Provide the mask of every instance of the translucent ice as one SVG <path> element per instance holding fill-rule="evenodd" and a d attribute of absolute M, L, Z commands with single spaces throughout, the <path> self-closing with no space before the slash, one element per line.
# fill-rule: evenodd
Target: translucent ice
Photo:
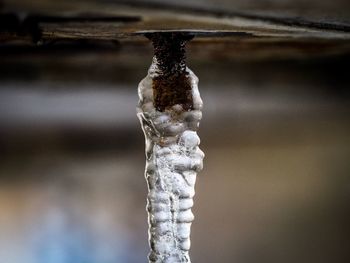
<path fill-rule="evenodd" d="M 151 251 L 149 255 L 149 262 L 164 263 L 175 263 L 190 262 L 189 252 L 190 246 L 190 229 L 194 216 L 191 210 L 193 205 L 194 187 L 197 173 L 202 169 L 204 154 L 198 147 L 200 140 L 196 132 L 202 116 L 202 102 L 198 89 L 198 78 L 186 67 L 186 74 L 191 84 L 192 100 L 192 109 L 184 110 L 181 104 L 171 105 L 163 111 L 159 111 L 154 107 L 153 86 L 152 88 L 153 78 L 158 75 L 156 59 L 154 59 L 146 77 L 140 83 L 138 89 L 139 98 L 138 117 L 145 135 L 146 145 L 146 162 L 145 175 L 148 185 L 147 207 L 149 224 L 149 239 Z"/>

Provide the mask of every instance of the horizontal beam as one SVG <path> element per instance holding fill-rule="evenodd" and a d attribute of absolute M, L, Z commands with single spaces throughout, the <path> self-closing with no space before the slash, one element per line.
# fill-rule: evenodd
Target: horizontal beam
<path fill-rule="evenodd" d="M 304 41 L 311 39 L 325 39 L 329 40 L 350 39 L 350 25 L 342 22 L 332 22 L 315 20 L 297 17 L 258 14 L 245 12 L 235 12 L 222 10 L 164 4 L 135 2 L 131 5 L 126 3 L 112 4 L 108 1 L 104 1 L 104 10 L 99 4 L 97 9 L 89 8 L 90 12 L 80 12 L 74 8 L 68 13 L 68 9 L 61 12 L 59 8 L 55 11 L 43 8 L 41 13 L 30 12 L 24 12 L 24 16 L 21 8 L 8 8 L 9 12 L 0 14 L 0 41 L 5 42 L 23 40 L 31 40 L 35 42 L 41 42 L 64 39 L 89 39 L 112 40 L 124 38 L 134 40 L 147 33 L 164 32 L 181 32 L 204 38 L 241 37 L 278 39 L 282 38 L 289 39 L 298 39 Z"/>

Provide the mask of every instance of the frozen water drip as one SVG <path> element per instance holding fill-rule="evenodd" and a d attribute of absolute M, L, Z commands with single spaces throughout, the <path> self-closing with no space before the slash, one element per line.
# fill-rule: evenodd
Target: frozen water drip
<path fill-rule="evenodd" d="M 145 175 L 148 185 L 147 207 L 149 226 L 149 242 L 151 251 L 149 255 L 149 262 L 162 263 L 176 263 L 191 262 L 189 255 L 191 226 L 194 216 L 191 210 L 195 192 L 194 188 L 197 174 L 203 167 L 204 153 L 198 148 L 200 141 L 197 132 L 202 115 L 202 102 L 198 89 L 198 79 L 190 69 L 185 66 L 185 43 L 192 38 L 184 33 L 162 33 L 148 34 L 154 45 L 155 54 L 147 75 L 140 83 L 138 89 L 139 101 L 137 114 L 144 132 L 146 144 L 146 162 Z"/>

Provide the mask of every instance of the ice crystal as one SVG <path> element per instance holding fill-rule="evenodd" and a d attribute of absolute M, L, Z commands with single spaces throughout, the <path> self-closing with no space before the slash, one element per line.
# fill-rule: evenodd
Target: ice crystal
<path fill-rule="evenodd" d="M 197 173 L 202 169 L 204 154 L 198 147 L 200 140 L 196 132 L 202 116 L 202 102 L 198 89 L 198 78 L 187 67 L 185 73 L 191 87 L 192 105 L 189 109 L 180 104 L 170 105 L 161 111 L 154 106 L 154 95 L 153 82 L 159 75 L 157 60 L 155 57 L 147 75 L 140 83 L 138 89 L 139 98 L 138 117 L 145 135 L 146 147 L 146 162 L 145 175 L 148 185 L 147 207 L 149 226 L 149 240 L 151 251 L 149 255 L 149 262 L 162 263 L 177 263 L 190 262 L 189 252 L 190 246 L 190 229 L 194 216 L 191 210 L 193 205 L 194 189 Z"/>

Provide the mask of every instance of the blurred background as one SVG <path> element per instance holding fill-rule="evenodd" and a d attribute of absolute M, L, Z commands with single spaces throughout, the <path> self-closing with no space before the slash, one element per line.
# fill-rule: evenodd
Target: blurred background
<path fill-rule="evenodd" d="M 350 262 L 350 206 L 350 83 L 349 79 L 350 55 L 349 42 L 324 42 L 311 39 L 303 42 L 247 38 L 243 36 L 195 40 L 188 44 L 187 63 L 200 79 L 200 89 L 204 104 L 204 116 L 200 127 L 201 147 L 206 154 L 203 171 L 198 175 L 194 212 L 196 218 L 192 228 L 191 261 L 199 263 L 213 262 L 228 263 Z M 147 188 L 144 176 L 144 138 L 136 115 L 137 85 L 146 74 L 152 58 L 153 50 L 151 45 L 144 37 L 136 40 L 124 39 L 116 41 L 105 40 L 67 39 L 46 45 L 29 45 L 18 40 L 0 42 L 0 263 L 138 263 L 147 261 L 147 217 L 145 209 Z M 254 1 L 202 0 L 179 2 L 186 5 L 227 8 L 262 13 L 305 15 L 311 13 L 316 17 L 345 25 L 349 19 L 348 1 Z M 15 1 L 2 1 L 2 10 L 20 13 L 43 6 L 50 6 L 49 1 Z"/>

